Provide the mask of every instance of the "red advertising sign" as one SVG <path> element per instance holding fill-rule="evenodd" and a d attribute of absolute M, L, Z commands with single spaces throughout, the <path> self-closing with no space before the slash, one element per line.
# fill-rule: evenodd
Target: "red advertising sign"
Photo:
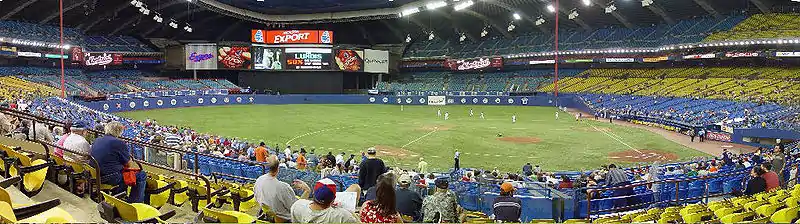
<path fill-rule="evenodd" d="M 71 50 L 71 55 L 72 61 L 83 61 L 84 59 L 84 54 L 81 47 L 72 47 Z"/>
<path fill-rule="evenodd" d="M 85 66 L 94 66 L 115 65 L 119 65 L 123 63 L 123 58 L 122 54 L 100 53 L 84 53 Z"/>
<path fill-rule="evenodd" d="M 706 138 L 712 140 L 724 142 L 731 142 L 732 140 L 731 135 L 727 133 L 708 132 L 707 134 L 706 132 Z"/>
<path fill-rule="evenodd" d="M 493 58 L 482 58 L 472 59 L 456 60 L 448 59 L 445 63 L 445 67 L 448 67 L 453 70 L 463 71 L 466 70 L 478 70 L 488 68 L 501 68 L 503 64 L 502 59 L 503 58 L 497 57 Z"/>
<path fill-rule="evenodd" d="M 251 42 L 255 43 L 276 44 L 333 44 L 333 32 L 324 30 L 251 30 Z"/>

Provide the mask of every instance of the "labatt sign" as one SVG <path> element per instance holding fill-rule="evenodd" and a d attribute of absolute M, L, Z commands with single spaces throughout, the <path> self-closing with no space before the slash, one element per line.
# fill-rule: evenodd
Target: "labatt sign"
<path fill-rule="evenodd" d="M 90 66 L 114 65 L 122 64 L 122 54 L 96 53 L 85 53 L 85 65 Z"/>
<path fill-rule="evenodd" d="M 251 41 L 255 43 L 278 44 L 333 44 L 333 31 L 313 30 L 251 30 Z"/>

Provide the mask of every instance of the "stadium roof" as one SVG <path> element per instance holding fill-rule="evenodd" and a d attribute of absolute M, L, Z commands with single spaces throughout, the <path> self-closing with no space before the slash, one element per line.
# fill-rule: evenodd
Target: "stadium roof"
<path fill-rule="evenodd" d="M 430 10 L 425 5 L 431 1 L 411 0 L 298 0 L 193 0 L 139 0 L 150 12 L 146 16 L 128 0 L 64 0 L 65 26 L 80 28 L 88 34 L 115 35 L 129 34 L 137 36 L 216 41 L 249 41 L 249 29 L 318 29 L 335 30 L 337 43 L 365 44 L 386 43 L 401 43 L 407 35 L 418 37 L 434 33 L 437 38 L 457 38 L 463 34 L 476 41 L 483 30 L 489 30 L 492 36 L 502 35 L 511 36 L 529 32 L 551 32 L 554 13 L 547 11 L 552 0 L 473 0 L 474 4 L 462 10 L 454 10 L 455 5 L 470 0 L 446 0 L 447 6 Z M 654 0 L 650 6 L 642 7 L 642 0 L 560 0 L 561 29 L 593 29 L 611 26 L 643 26 L 660 23 L 669 23 L 685 18 L 744 12 L 754 13 L 780 9 L 800 4 L 784 0 Z M 1 18 L 58 25 L 58 1 L 46 0 L 5 0 L 0 3 Z M 410 8 L 417 8 L 421 12 L 401 17 L 399 13 Z M 617 8 L 613 13 L 606 13 L 606 8 L 613 5 Z M 505 28 L 510 24 L 515 24 L 516 30 L 509 32 Z M 567 19 L 573 11 L 578 13 L 577 19 Z M 179 26 L 175 29 L 167 25 L 172 20 Z M 164 22 L 159 23 L 154 20 L 155 15 L 162 17 Z M 536 22 L 540 17 L 546 22 L 538 27 Z M 190 33 L 181 28 L 188 25 L 194 30 Z M 584 1 L 591 1 L 591 6 L 584 5 Z M 515 12 L 520 18 L 514 19 Z"/>

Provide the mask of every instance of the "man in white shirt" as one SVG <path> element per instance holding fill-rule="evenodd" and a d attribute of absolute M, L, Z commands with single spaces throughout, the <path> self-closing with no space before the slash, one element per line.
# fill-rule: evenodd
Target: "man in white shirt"
<path fill-rule="evenodd" d="M 334 205 L 334 201 L 336 198 L 336 184 L 331 180 L 326 178 L 319 181 L 315 184 L 313 201 L 304 199 L 297 200 L 291 207 L 291 221 L 297 223 L 358 223 L 359 221 L 353 213 L 341 206 Z M 357 196 L 355 201 L 358 201 Z"/>
<path fill-rule="evenodd" d="M 346 154 L 343 152 L 341 152 L 341 153 L 335 156 L 336 164 L 344 164 L 345 160 L 344 162 L 344 157 L 342 157 Z"/>
<path fill-rule="evenodd" d="M 83 155 L 79 155 L 69 152 L 64 152 L 64 159 L 68 161 L 73 162 L 81 163 L 87 160 L 85 156 L 89 154 L 91 149 L 90 145 L 84 136 L 88 133 L 86 129 L 88 125 L 82 121 L 78 121 L 73 124 L 71 128 L 71 132 L 64 141 L 63 147 L 74 152 L 82 154 Z"/>
<path fill-rule="evenodd" d="M 459 163 L 460 152 L 457 150 L 455 150 L 454 157 L 454 168 L 455 170 L 459 170 L 460 168 L 460 161 Z"/>
<path fill-rule="evenodd" d="M 33 128 L 29 129 L 28 137 L 32 139 L 35 136 L 37 140 L 44 141 L 50 143 L 55 142 L 54 137 L 50 130 L 45 123 L 37 122 L 36 123 Z"/>
<path fill-rule="evenodd" d="M 291 206 L 298 200 L 295 196 L 293 188 L 288 184 L 277 179 L 277 176 L 280 169 L 279 163 L 276 156 L 269 156 L 267 161 L 270 165 L 268 173 L 261 176 L 257 179 L 254 185 L 254 198 L 259 204 L 268 206 L 276 215 L 276 222 L 291 222 Z M 307 199 L 310 194 L 310 187 L 304 182 L 300 180 L 296 180 L 292 184 L 294 188 L 304 190 L 299 199 Z"/>
<path fill-rule="evenodd" d="M 287 146 L 284 151 L 284 155 L 287 161 L 292 159 L 292 152 L 290 146 L 291 145 L 287 145 Z M 278 150 L 277 148 L 276 150 Z"/>

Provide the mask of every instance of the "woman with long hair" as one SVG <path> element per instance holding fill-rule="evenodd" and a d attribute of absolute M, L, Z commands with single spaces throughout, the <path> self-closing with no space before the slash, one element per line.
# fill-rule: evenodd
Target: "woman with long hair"
<path fill-rule="evenodd" d="M 386 173 L 379 176 L 376 186 L 376 198 L 373 200 L 369 200 L 364 203 L 360 212 L 360 221 L 364 223 L 401 223 L 402 219 L 396 208 L 395 183 L 395 175 L 391 173 Z"/>

